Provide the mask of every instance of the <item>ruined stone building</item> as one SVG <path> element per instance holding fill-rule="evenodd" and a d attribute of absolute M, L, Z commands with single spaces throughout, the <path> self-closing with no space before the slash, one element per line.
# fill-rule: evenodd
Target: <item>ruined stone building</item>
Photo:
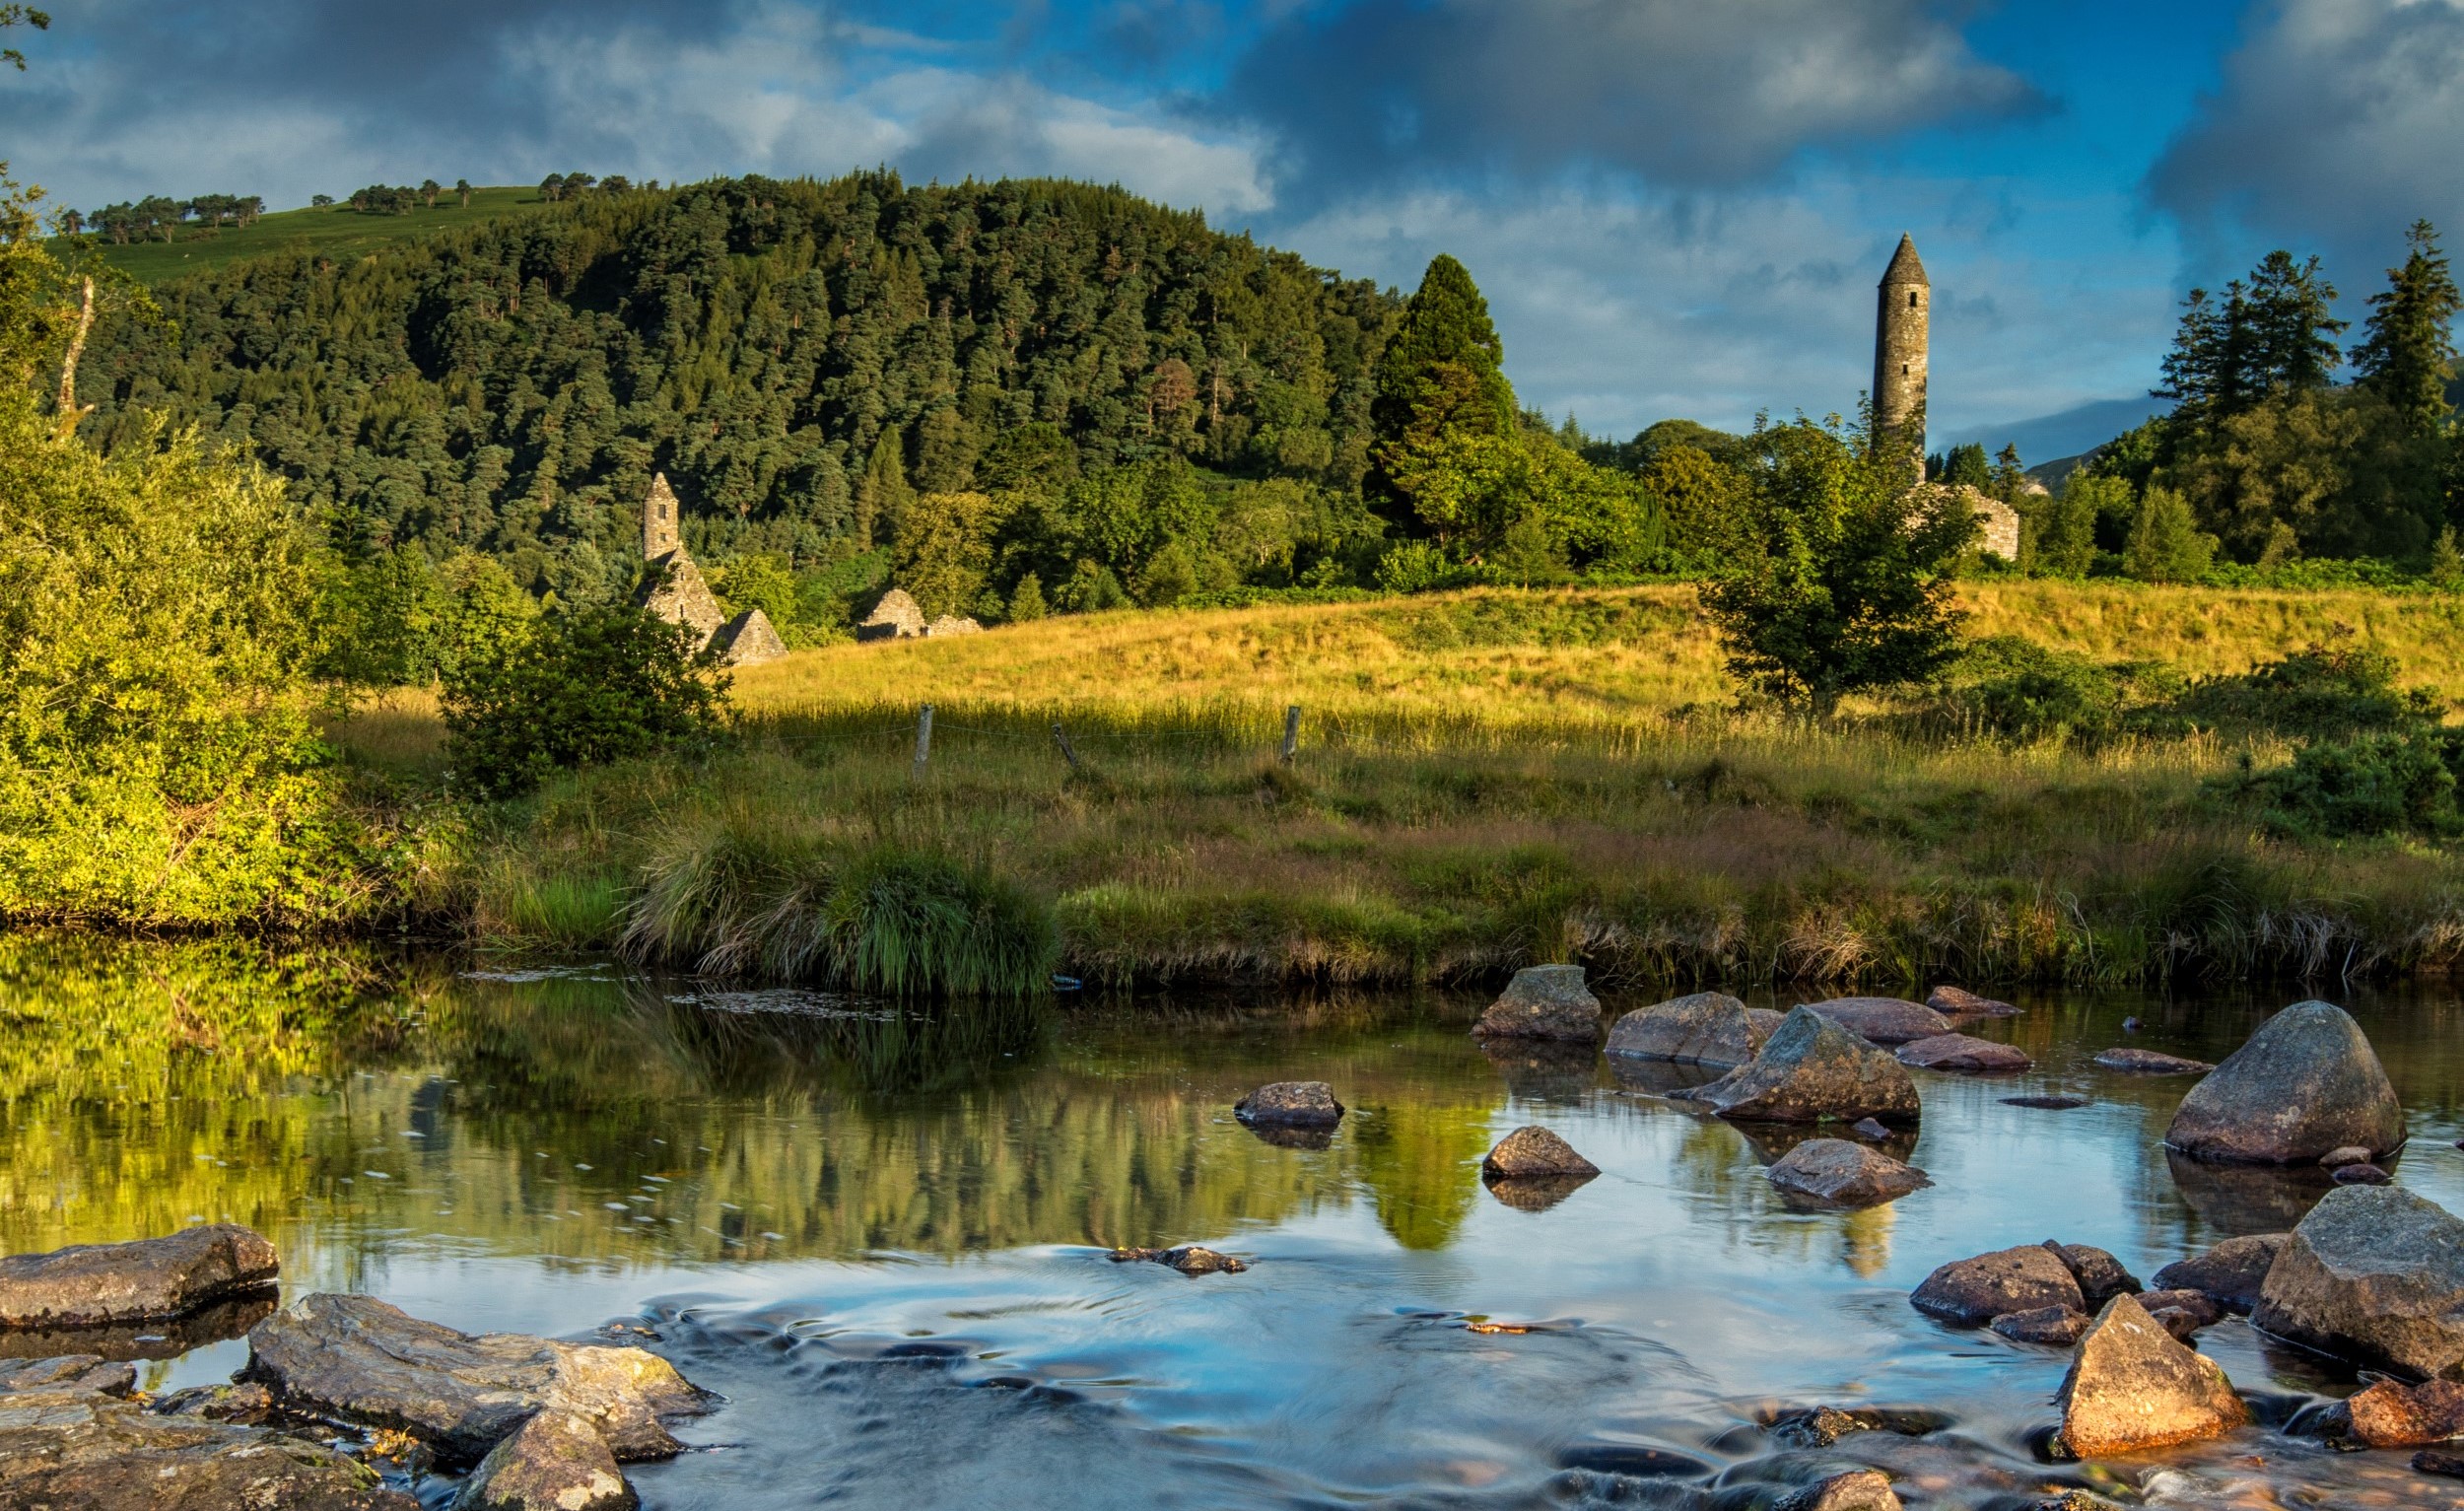
<path fill-rule="evenodd" d="M 787 653 L 786 643 L 763 611 L 754 607 L 728 619 L 681 540 L 678 501 L 663 474 L 655 476 L 644 506 L 643 538 L 645 577 L 635 601 L 654 615 L 690 630 L 696 650 L 715 649 L 725 665 L 746 665 L 774 659 Z"/>
<path fill-rule="evenodd" d="M 858 642 L 939 637 L 981 633 L 983 628 L 976 619 L 946 613 L 928 622 L 915 599 L 902 588 L 892 587 L 883 593 L 868 616 L 856 626 L 855 634 Z"/>
<path fill-rule="evenodd" d="M 1929 384 L 1930 282 L 1910 236 L 1904 234 L 1879 285 L 1872 398 L 1878 445 L 1906 444 L 1915 487 L 1931 496 L 1931 507 L 1938 509 L 1958 501 L 1978 514 L 1982 528 L 1978 546 L 1987 553 L 2017 561 L 2020 528 L 2014 509 L 1968 485 L 1944 485 L 1925 482 L 1924 436 Z"/>

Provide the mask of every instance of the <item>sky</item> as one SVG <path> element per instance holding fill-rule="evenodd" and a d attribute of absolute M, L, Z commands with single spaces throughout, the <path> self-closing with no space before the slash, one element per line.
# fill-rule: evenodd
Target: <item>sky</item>
<path fill-rule="evenodd" d="M 822 176 L 886 163 L 914 178 L 1055 174 L 1120 183 L 1342 271 L 1409 290 L 1438 251 L 1463 259 L 1487 295 L 1524 401 L 1620 437 L 1667 416 L 1742 429 L 1756 414 L 1851 412 L 1870 379 L 1874 285 L 1902 232 L 1914 235 L 1935 286 L 1931 413 L 1934 440 L 2017 440 L 2030 462 L 2081 449 L 2142 414 L 2183 292 L 2239 274 L 2274 245 L 2322 255 L 2357 323 L 2415 219 L 2464 226 L 2464 0 L 47 0 L 52 30 L 17 38 L 30 67 L 0 77 L 0 148 L 17 175 L 81 208 L 151 193 L 254 192 L 281 208 L 376 182 L 529 183 L 567 170 L 673 180 L 742 172 Z"/>

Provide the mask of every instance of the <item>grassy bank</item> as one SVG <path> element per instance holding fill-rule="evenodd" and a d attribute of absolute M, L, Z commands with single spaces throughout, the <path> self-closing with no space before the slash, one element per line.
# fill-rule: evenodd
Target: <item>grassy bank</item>
<path fill-rule="evenodd" d="M 2283 748 L 2199 737 L 2076 749 L 1912 740 L 1871 723 L 1824 731 L 1718 712 L 1717 652 L 1679 589 L 1460 597 L 1049 622 L 960 640 L 812 651 L 739 676 L 744 740 L 708 765 L 643 763 L 572 776 L 493 818 L 455 899 L 481 937 L 510 946 L 620 949 L 677 964 L 851 980 L 860 951 L 941 950 L 962 936 L 996 959 L 953 963 L 953 979 L 1024 979 L 1048 967 L 1105 984 L 1242 979 L 1395 983 L 1483 977 L 1532 961 L 1579 959 L 1613 980 L 2108 983 L 2450 970 L 2464 955 L 2464 869 L 2443 848 L 2392 841 L 2304 844 L 2269 839 L 2202 780 Z M 2345 627 L 2398 656 L 2409 679 L 2449 690 L 2464 633 L 2447 599 L 2028 585 L 1975 588 L 1976 627 L 2110 655 L 2159 656 L 2194 671 L 2238 669 Z M 398 694 L 347 736 L 393 764 L 434 760 L 425 706 Z M 920 781 L 911 770 L 916 704 L 937 705 L 931 759 Z M 1306 709 L 1299 760 L 1273 759 L 1287 702 Z M 1071 767 L 1053 738 L 1060 721 L 1080 761 Z"/>

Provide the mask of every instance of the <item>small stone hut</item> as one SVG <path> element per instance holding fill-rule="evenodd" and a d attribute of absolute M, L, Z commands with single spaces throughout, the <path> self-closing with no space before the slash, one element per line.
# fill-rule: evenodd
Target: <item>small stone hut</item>
<path fill-rule="evenodd" d="M 657 474 L 645 501 L 643 530 L 645 578 L 636 597 L 638 606 L 692 633 L 696 650 L 715 649 L 724 665 L 746 665 L 775 659 L 787 653 L 783 638 L 759 607 L 728 618 L 680 540 L 679 503 L 663 474 Z"/>

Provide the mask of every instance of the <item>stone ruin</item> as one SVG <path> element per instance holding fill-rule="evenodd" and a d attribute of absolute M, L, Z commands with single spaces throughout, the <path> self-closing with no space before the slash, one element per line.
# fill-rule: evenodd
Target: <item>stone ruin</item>
<path fill-rule="evenodd" d="M 858 642 L 952 636 L 981 633 L 983 627 L 973 618 L 945 614 L 927 622 L 920 605 L 903 589 L 892 587 L 883 593 L 871 612 L 855 630 Z"/>
<path fill-rule="evenodd" d="M 2014 508 L 1968 484 L 1925 483 L 1918 486 L 1921 509 L 1928 516 L 1957 500 L 1978 515 L 1980 531 L 1975 544 L 1981 551 L 2016 563 L 2019 550 L 2019 517 Z"/>
<path fill-rule="evenodd" d="M 692 633 L 694 650 L 715 650 L 723 665 L 742 666 L 775 659 L 788 652 L 783 638 L 762 610 L 754 607 L 728 619 L 680 538 L 679 503 L 663 474 L 656 475 L 644 505 L 643 542 L 646 575 L 635 600 L 640 607 Z"/>
<path fill-rule="evenodd" d="M 1904 234 L 1878 287 L 1873 402 L 1878 437 L 1913 433 L 1917 441 L 1910 457 L 1922 509 L 1929 516 L 1960 498 L 1978 515 L 1981 527 L 1978 548 L 2016 563 L 2019 550 L 2019 520 L 2014 509 L 1970 486 L 1925 483 L 1922 439 L 1929 391 L 1930 281 L 1910 236 Z"/>

